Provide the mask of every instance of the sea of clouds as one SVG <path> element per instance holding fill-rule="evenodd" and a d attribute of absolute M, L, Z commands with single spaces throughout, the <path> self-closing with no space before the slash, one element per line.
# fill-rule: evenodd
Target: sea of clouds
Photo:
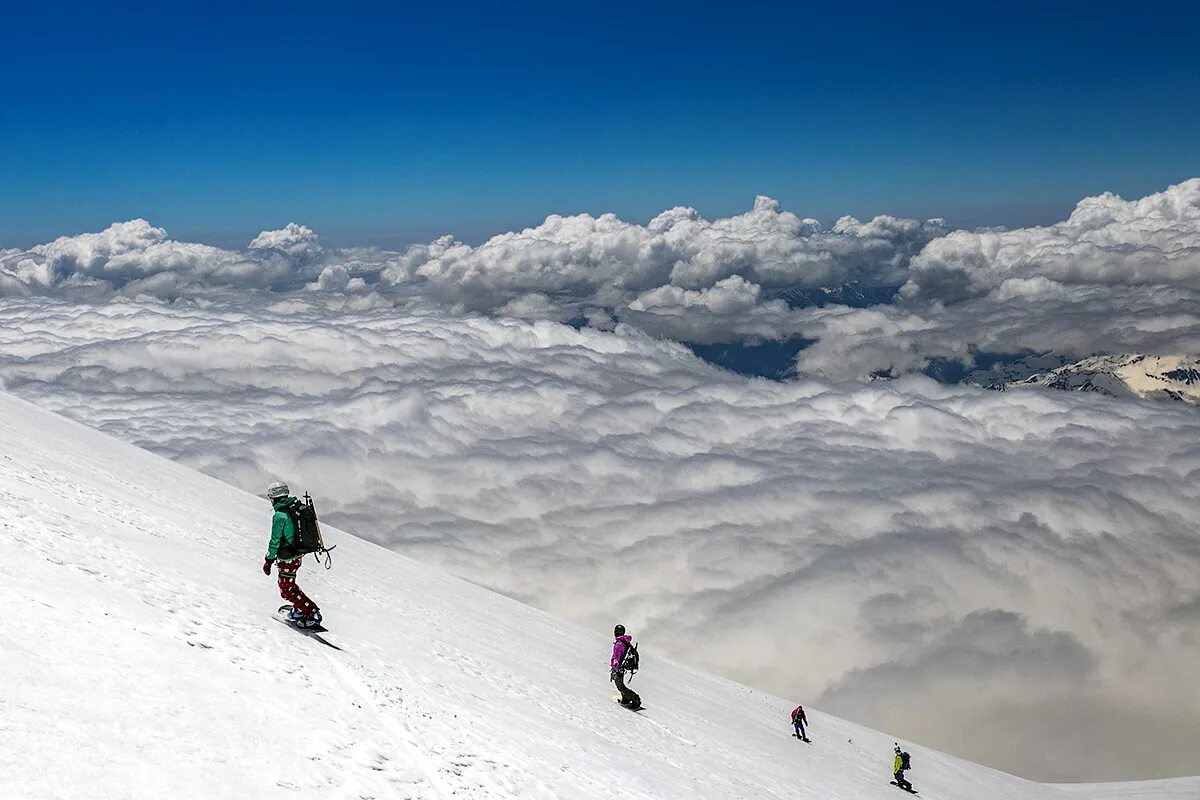
<path fill-rule="evenodd" d="M 1200 179 L 1192 179 L 1131 202 L 1110 194 L 1083 199 L 1066 221 L 1049 226 L 1008 230 L 950 231 L 942 219 L 921 221 L 880 215 L 866 223 L 844 216 L 831 227 L 780 209 L 778 202 L 759 196 L 748 213 L 709 221 L 690 208 L 669 209 L 642 226 L 610 215 L 549 216 L 539 227 L 498 235 L 473 248 L 449 236 L 396 253 L 368 248 L 323 249 L 315 232 L 299 224 L 261 234 L 241 252 L 171 240 L 165 231 L 141 220 L 114 224 L 103 232 L 64 237 L 28 250 L 0 250 L 0 296 L 50 296 L 92 302 L 120 297 L 175 301 L 224 295 L 311 293 L 332 309 L 435 307 L 450 313 L 565 322 L 608 330 L 625 323 L 657 337 L 693 343 L 782 341 L 799 336 L 816 342 L 797 355 L 798 372 L 840 380 L 923 371 L 935 360 L 975 367 L 977 355 L 1056 351 L 1080 357 L 1101 353 L 1200 353 Z M 800 308 L 792 299 L 798 290 L 835 290 L 850 285 L 882 292 L 893 301 L 862 309 L 839 305 Z"/>
<path fill-rule="evenodd" d="M 1200 667 L 1200 416 L 1195 409 L 1059 393 L 999 393 L 939 384 L 918 374 L 887 382 L 840 382 L 880 371 L 917 372 L 933 358 L 971 359 L 977 350 L 1200 351 L 1200 179 L 1139 201 L 1089 197 L 1061 224 L 1013 231 L 948 231 L 942 220 L 842 219 L 829 229 L 760 198 L 746 215 L 708 222 L 690 209 L 672 209 L 643 226 L 606 216 L 550 217 L 540 226 L 471 247 L 447 238 L 400 253 L 326 248 L 302 225 L 263 233 L 241 252 L 176 241 L 142 220 L 24 250 L 0 250 L 0 383 L 11 392 L 257 492 L 276 476 L 315 492 L 328 519 L 391 547 L 600 630 L 622 620 L 652 653 L 661 653 L 1025 776 L 1069 780 L 1195 773 L 1193 736 L 1200 695 L 1190 688 Z M 679 342 L 780 340 L 798 334 L 818 340 L 798 356 L 803 378 L 783 382 L 741 377 L 706 364 Z M 786 290 L 854 284 L 895 289 L 895 301 L 867 308 L 794 306 Z M 598 653 L 598 692 L 607 677 Z"/>

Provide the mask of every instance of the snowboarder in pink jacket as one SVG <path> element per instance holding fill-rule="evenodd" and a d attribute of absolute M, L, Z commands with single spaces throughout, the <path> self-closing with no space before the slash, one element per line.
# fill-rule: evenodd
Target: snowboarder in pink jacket
<path fill-rule="evenodd" d="M 631 636 L 627 635 L 623 625 L 617 624 L 614 629 L 614 641 L 612 655 L 610 662 L 610 681 L 614 682 L 620 692 L 620 703 L 628 708 L 636 710 L 642 707 L 640 696 L 625 685 L 625 674 L 629 667 L 627 661 L 627 657 L 633 647 Z"/>

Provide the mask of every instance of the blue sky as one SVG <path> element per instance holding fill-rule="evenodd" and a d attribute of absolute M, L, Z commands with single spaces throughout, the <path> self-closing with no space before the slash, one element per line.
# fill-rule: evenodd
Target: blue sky
<path fill-rule="evenodd" d="M 177 236 L 240 245 L 256 232 L 295 220 L 313 227 L 329 241 L 398 244 L 452 231 L 469 240 L 561 213 L 613 211 L 636 220 L 681 203 L 715 216 L 747 208 L 756 193 L 775 195 L 789 209 L 830 222 L 840 213 L 945 216 L 954 224 L 1023 224 L 1057 219 L 1084 195 L 1110 190 L 1134 197 L 1200 173 L 1200 72 L 1194 50 L 1200 3 L 901 4 L 864 2 L 842 9 L 794 4 L 349 4 L 219 4 L 15 5 L 4 10 L 6 34 L 0 64 L 0 246 L 23 245 L 141 215 Z"/>

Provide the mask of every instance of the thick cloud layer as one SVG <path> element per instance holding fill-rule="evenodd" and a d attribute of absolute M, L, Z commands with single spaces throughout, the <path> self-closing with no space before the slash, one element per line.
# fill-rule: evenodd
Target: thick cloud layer
<path fill-rule="evenodd" d="M 675 208 L 658 215 L 647 226 L 626 222 L 613 215 L 550 216 L 538 227 L 500 235 L 475 248 L 448 237 L 398 253 L 366 249 L 325 250 L 312 230 L 293 223 L 280 230 L 263 232 L 242 252 L 169 240 L 165 231 L 142 220 L 118 223 L 101 232 L 68 237 L 24 251 L 0 251 L 0 296 L 43 294 L 90 300 L 145 297 L 171 301 L 181 298 L 223 298 L 246 292 L 290 292 L 305 286 L 344 308 L 433 303 L 455 313 L 480 313 L 525 319 L 582 320 L 599 329 L 611 328 L 619 320 L 632 321 L 655 336 L 700 342 L 776 340 L 793 335 L 802 318 L 776 296 L 788 289 L 838 287 L 850 282 L 895 288 L 906 281 L 909 260 L 927 242 L 946 231 L 943 220 L 923 222 L 880 216 L 866 223 L 845 216 L 831 228 L 780 209 L 776 201 L 760 196 L 746 214 L 709 221 L 690 208 Z"/>
<path fill-rule="evenodd" d="M 451 313 L 552 320 L 607 330 L 623 322 L 658 337 L 699 344 L 816 340 L 796 357 L 798 371 L 837 380 L 921 371 L 940 359 L 977 367 L 976 354 L 1059 352 L 1076 360 L 1096 353 L 1200 353 L 1200 179 L 1194 179 L 1130 202 L 1110 194 L 1083 199 L 1067 220 L 1047 227 L 950 232 L 942 219 L 923 221 L 881 216 L 865 223 L 846 216 L 829 228 L 781 209 L 775 200 L 759 196 L 748 213 L 709 221 L 690 208 L 670 208 L 643 226 L 606 215 L 551 216 L 534 228 L 499 235 L 474 248 L 448 236 L 398 253 L 367 249 L 324 249 L 313 230 L 294 224 L 258 235 L 243 252 L 175 241 L 143 220 L 115 224 L 103 232 L 62 238 L 26 251 L 0 251 L 0 296 L 43 294 L 89 300 L 144 297 L 172 301 L 182 298 L 218 300 L 253 294 L 291 293 L 305 287 L 331 309 L 438 307 Z M 821 308 L 796 308 L 827 289 L 835 299 L 847 285 L 866 289 L 864 295 L 887 300 L 898 287 L 895 301 L 858 309 L 836 304 Z"/>
<path fill-rule="evenodd" d="M 283 231 L 265 232 L 255 239 L 248 253 L 243 254 L 205 245 L 169 240 L 166 231 L 140 219 L 113 225 L 101 232 L 61 238 L 27 251 L 0 251 L 0 295 L 52 294 L 90 300 L 104 299 L 118 293 L 127 297 L 143 296 L 164 299 L 199 295 L 223 289 L 285 290 L 301 288 L 307 275 L 303 266 L 318 247 L 312 230 L 291 224 Z"/>
<path fill-rule="evenodd" d="M 1063 286 L 1144 286 L 1167 285 L 1200 289 L 1200 179 L 1193 179 L 1136 201 L 1126 201 L 1110 193 L 1082 200 L 1067 220 L 1052 226 L 1005 231 L 955 232 L 931 242 L 913 262 L 913 273 L 901 294 L 907 298 L 938 299 L 948 303 L 986 296 L 1008 285 L 1001 297 L 1027 293 L 1029 280 L 1036 283 L 1035 293 L 1045 292 L 1047 281 Z"/>
<path fill-rule="evenodd" d="M 848 282 L 897 286 L 905 281 L 908 261 L 926 242 L 946 231 L 942 220 L 919 221 L 880 216 L 865 224 L 846 216 L 827 231 L 819 222 L 780 210 L 778 202 L 760 195 L 749 213 L 710 222 L 688 207 L 664 211 L 645 226 L 625 222 L 612 215 L 551 216 L 539 227 L 497 236 L 475 249 L 448 239 L 411 249 L 383 277 L 392 284 L 421 283 L 424 292 L 456 309 L 558 319 L 633 311 L 639 327 L 670 338 L 709 341 L 786 337 L 795 325 L 783 303 L 769 300 L 769 291 L 805 287 L 840 286 Z"/>
<path fill-rule="evenodd" d="M 558 324 L 449 315 L 443 308 L 332 313 L 319 290 L 262 304 L 116 302 L 85 306 L 38 298 L 0 300 L 0 381 L 16 393 L 257 492 L 276 475 L 315 492 L 328 516 L 378 541 L 602 630 L 619 619 L 634 630 L 649 658 L 662 652 L 996 766 L 1047 779 L 1094 779 L 1196 772 L 1190 726 L 1200 713 L 1200 696 L 1190 688 L 1200 667 L 1196 609 L 1200 607 L 1200 419 L 1193 410 L 1062 394 L 984 392 L 922 379 L 848 386 L 741 379 L 707 366 L 684 348 L 623 325 L 610 333 Z M 741 308 L 754 291 L 726 274 L 707 287 L 680 288 L 679 301 L 723 312 Z M 295 232 L 263 240 L 275 258 L 314 258 Z M 660 304 L 659 287 L 638 288 L 645 309 Z M 826 309 L 830 319 L 861 313 Z M 165 499 L 187 486 L 163 486 Z M 598 654 L 598 692 L 606 677 Z"/>

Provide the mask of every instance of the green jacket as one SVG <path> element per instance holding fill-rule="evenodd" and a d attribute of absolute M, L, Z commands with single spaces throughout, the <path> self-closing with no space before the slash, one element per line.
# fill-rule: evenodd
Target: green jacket
<path fill-rule="evenodd" d="M 267 560 L 290 561 L 297 557 L 296 548 L 296 533 L 295 526 L 290 515 L 285 510 L 297 502 L 297 498 L 289 496 L 281 499 L 273 504 L 274 512 L 273 516 L 271 537 L 266 556 Z"/>

